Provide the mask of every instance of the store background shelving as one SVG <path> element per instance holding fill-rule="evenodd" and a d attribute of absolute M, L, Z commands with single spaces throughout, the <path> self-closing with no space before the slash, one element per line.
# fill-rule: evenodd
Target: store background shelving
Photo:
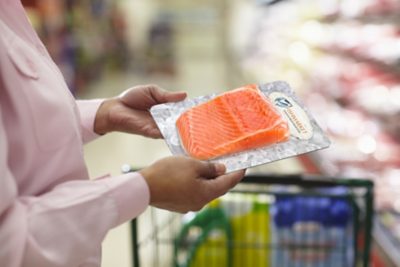
<path fill-rule="evenodd" d="M 254 9 L 247 16 L 252 31 L 240 45 L 232 48 L 236 50 L 237 57 L 248 80 L 261 82 L 279 79 L 288 81 L 305 101 L 306 105 L 332 139 L 332 145 L 329 149 L 310 154 L 308 158 L 314 165 L 314 170 L 332 176 L 340 177 L 369 178 L 375 182 L 377 224 L 376 231 L 380 229 L 378 241 L 387 243 L 381 245 L 385 247 L 387 262 L 400 266 L 399 258 L 389 252 L 398 251 L 400 238 L 400 154 L 400 0 L 371 0 L 367 1 L 347 0 L 326 1 L 322 0 L 297 1 L 282 1 L 276 4 L 262 7 L 263 1 L 241 1 L 237 8 L 245 10 Z M 387 234 L 389 238 L 381 238 Z"/>
<path fill-rule="evenodd" d="M 45 44 L 50 54 L 55 62 L 60 68 L 70 89 L 75 94 L 87 87 L 90 82 L 101 77 L 103 72 L 109 70 L 123 70 L 128 67 L 130 57 L 131 57 L 127 44 L 126 27 L 126 22 L 118 1 L 94 0 L 87 1 L 65 0 L 60 1 L 44 0 L 23 0 L 22 2 L 28 11 L 28 15 L 39 36 Z"/>

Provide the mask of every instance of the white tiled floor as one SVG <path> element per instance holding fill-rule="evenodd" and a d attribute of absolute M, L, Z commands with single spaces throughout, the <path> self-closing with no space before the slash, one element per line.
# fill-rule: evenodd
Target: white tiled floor
<path fill-rule="evenodd" d="M 97 98 L 114 96 L 133 85 L 151 83 L 157 84 L 168 90 L 186 90 L 191 97 L 227 90 L 231 87 L 233 78 L 237 78 L 236 74 L 228 73 L 227 61 L 218 40 L 218 32 L 210 26 L 208 29 L 202 29 L 200 37 L 193 28 L 181 29 L 177 38 L 176 50 L 177 65 L 177 75 L 173 77 L 143 75 L 133 72 L 115 74 L 103 77 L 79 96 L 81 98 Z M 91 177 L 96 177 L 108 173 L 116 175 L 120 173 L 122 164 L 128 163 L 138 168 L 148 165 L 160 158 L 171 154 L 162 140 L 154 140 L 132 135 L 117 133 L 113 133 L 98 139 L 85 146 L 86 159 Z M 131 266 L 131 256 L 128 224 L 125 224 L 109 232 L 103 245 L 103 267 L 126 267 Z M 300 167 L 294 160 L 286 160 L 258 168 L 259 171 L 292 172 L 302 171 Z M 200 45 L 210 43 L 214 45 Z"/>

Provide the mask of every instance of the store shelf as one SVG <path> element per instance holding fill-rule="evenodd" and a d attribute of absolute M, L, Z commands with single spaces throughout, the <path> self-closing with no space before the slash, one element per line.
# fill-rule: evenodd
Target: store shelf
<path fill-rule="evenodd" d="M 74 93 L 84 89 L 90 83 L 99 77 L 105 69 L 115 69 L 120 70 L 125 68 L 130 55 L 126 45 L 126 41 L 124 33 L 124 18 L 118 8 L 117 1 L 112 4 L 105 0 L 78 1 L 72 0 L 55 1 L 51 0 L 23 0 L 22 2 L 27 10 L 31 20 L 39 36 L 47 48 L 52 58 L 59 67 L 71 91 Z"/>
<path fill-rule="evenodd" d="M 400 57 L 398 60 L 399 64 L 389 64 L 382 61 L 378 59 L 372 58 L 358 53 L 347 51 L 343 49 L 333 48 L 320 47 L 316 47 L 316 49 L 317 49 L 324 53 L 333 55 L 347 59 L 351 59 L 357 62 L 361 62 L 370 64 L 377 68 L 381 69 L 381 70 L 391 74 L 399 77 L 400 79 Z"/>
<path fill-rule="evenodd" d="M 342 15 L 336 15 L 324 17 L 320 19 L 321 22 L 330 24 L 334 23 L 353 22 L 355 21 L 364 24 L 379 24 L 377 25 L 388 24 L 399 25 L 400 27 L 400 15 L 394 12 L 392 13 L 388 13 L 374 14 L 364 15 L 352 17 L 345 17 Z"/>

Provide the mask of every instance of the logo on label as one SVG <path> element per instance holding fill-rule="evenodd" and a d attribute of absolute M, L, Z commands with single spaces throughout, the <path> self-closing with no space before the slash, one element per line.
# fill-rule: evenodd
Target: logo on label
<path fill-rule="evenodd" d="M 274 92 L 269 95 L 269 97 L 273 102 L 280 112 L 286 119 L 288 122 L 291 135 L 303 140 L 309 140 L 313 135 L 313 128 L 309 119 L 305 111 L 301 107 L 300 105 L 296 103 L 293 99 L 286 95 L 282 93 L 278 92 Z"/>
<path fill-rule="evenodd" d="M 283 108 L 287 108 L 292 107 L 292 105 L 288 99 L 284 97 L 279 97 L 274 100 L 274 101 L 276 105 Z"/>

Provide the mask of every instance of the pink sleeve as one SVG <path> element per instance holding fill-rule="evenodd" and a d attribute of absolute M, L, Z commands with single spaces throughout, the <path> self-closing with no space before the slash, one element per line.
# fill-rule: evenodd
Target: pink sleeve
<path fill-rule="evenodd" d="M 94 123 L 97 111 L 99 107 L 104 100 L 105 99 L 95 99 L 93 100 L 77 100 L 76 102 L 78 106 L 79 111 L 81 120 L 81 125 L 83 142 L 86 143 L 91 141 L 100 136 L 94 132 Z"/>
<path fill-rule="evenodd" d="M 19 196 L 15 178 L 8 166 L 7 160 L 8 146 L 0 114 L 0 262 L 0 266 L 14 267 L 25 266 L 38 266 L 42 267 L 59 266 L 78 266 L 92 255 L 97 253 L 98 247 L 109 229 L 135 217 L 145 210 L 149 202 L 149 191 L 146 182 L 139 173 L 131 173 L 113 177 L 106 177 L 95 180 L 79 180 L 67 182 L 57 186 L 50 191 L 34 197 L 28 196 Z"/>

